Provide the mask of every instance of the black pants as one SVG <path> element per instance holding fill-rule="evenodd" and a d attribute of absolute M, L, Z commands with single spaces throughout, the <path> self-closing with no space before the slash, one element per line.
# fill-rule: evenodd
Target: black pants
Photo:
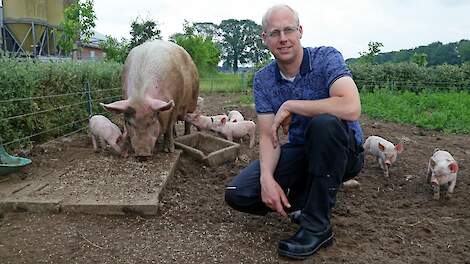
<path fill-rule="evenodd" d="M 306 144 L 298 145 L 289 143 L 282 145 L 280 157 L 273 176 L 286 194 L 291 206 L 290 211 L 301 210 L 300 225 L 314 232 L 321 232 L 330 227 L 330 220 L 332 208 L 335 204 L 337 191 L 342 182 L 352 178 L 359 173 L 363 165 L 364 159 L 363 149 L 355 140 L 354 133 L 345 122 L 332 115 L 324 114 L 316 117 L 311 120 L 305 133 Z M 273 211 L 265 205 L 261 199 L 260 172 L 260 163 L 258 159 L 244 169 L 226 186 L 225 197 L 227 204 L 238 211 L 260 215 Z"/>

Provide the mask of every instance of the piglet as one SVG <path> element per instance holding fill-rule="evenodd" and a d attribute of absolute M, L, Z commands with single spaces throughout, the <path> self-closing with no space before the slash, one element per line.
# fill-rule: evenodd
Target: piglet
<path fill-rule="evenodd" d="M 228 118 L 222 118 L 220 123 L 213 125 L 213 130 L 219 132 L 225 136 L 229 141 L 233 141 L 234 138 L 241 138 L 245 136 L 245 135 L 249 135 L 250 141 L 249 147 L 251 148 L 254 146 L 255 140 L 256 124 L 252 121 L 228 122 Z"/>
<path fill-rule="evenodd" d="M 453 192 L 456 184 L 457 174 L 459 168 L 457 163 L 453 157 L 449 152 L 441 150 L 436 149 L 434 153 L 430 159 L 428 164 L 427 177 L 427 181 L 430 182 L 431 186 L 433 190 L 433 196 L 437 201 L 440 197 L 440 186 L 447 185 L 447 195 L 450 196 Z"/>
<path fill-rule="evenodd" d="M 227 120 L 228 120 L 228 116 L 225 114 L 219 114 L 221 115 L 217 115 L 211 116 L 211 120 L 214 127 L 214 125 L 219 125 L 221 124 L 221 120 L 225 118 Z"/>
<path fill-rule="evenodd" d="M 114 151 L 124 157 L 128 157 L 128 151 L 125 146 L 126 136 L 127 133 L 122 134 L 120 128 L 103 115 L 93 115 L 89 120 L 89 128 L 92 140 L 94 151 L 98 151 L 97 137 L 103 150 L 106 148 L 108 143 Z"/>
<path fill-rule="evenodd" d="M 205 116 L 199 113 L 189 113 L 184 116 L 184 120 L 192 124 L 197 127 L 198 130 L 211 130 L 212 126 L 212 121 L 210 116 Z"/>
<path fill-rule="evenodd" d="M 369 136 L 366 140 L 363 146 L 366 153 L 376 157 L 380 167 L 384 172 L 385 177 L 389 177 L 389 168 L 396 160 L 398 154 L 402 153 L 404 149 L 404 144 L 400 143 L 396 145 L 378 136 Z"/>
<path fill-rule="evenodd" d="M 228 116 L 229 122 L 237 122 L 244 121 L 244 117 L 243 116 L 240 112 L 236 110 L 231 110 L 233 111 L 229 111 Z"/>

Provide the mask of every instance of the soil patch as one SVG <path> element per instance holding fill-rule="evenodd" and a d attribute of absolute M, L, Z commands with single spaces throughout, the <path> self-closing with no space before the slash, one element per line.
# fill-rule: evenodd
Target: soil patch
<path fill-rule="evenodd" d="M 206 166 L 184 154 L 174 178 L 170 180 L 163 194 L 158 215 L 150 217 L 130 216 L 104 216 L 73 214 L 52 214 L 6 213 L 0 219 L 0 254 L 2 263 L 284 263 L 290 261 L 277 257 L 277 240 L 289 237 L 298 227 L 273 214 L 263 217 L 248 215 L 230 209 L 224 202 L 224 185 L 251 161 L 258 157 L 258 148 L 248 149 L 249 141 L 242 141 L 237 159 L 233 162 L 214 167 Z M 365 167 L 356 178 L 361 184 L 360 188 L 352 190 L 340 190 L 332 219 L 336 243 L 331 247 L 320 251 L 303 263 L 470 263 L 470 204 L 467 199 L 470 195 L 469 163 L 470 159 L 470 135 L 447 135 L 407 125 L 379 121 L 362 116 L 361 121 L 366 136 L 379 135 L 395 143 L 405 141 L 405 150 L 391 169 L 389 178 L 385 178 L 374 159 L 367 157 Z M 57 161 L 51 161 L 52 149 L 44 155 L 31 157 L 36 164 L 46 162 L 50 170 L 61 171 L 69 169 L 78 170 L 76 164 L 63 161 L 88 159 L 87 172 L 91 178 L 98 162 L 106 162 L 109 172 L 121 175 L 132 174 L 134 170 L 158 170 L 158 165 L 146 165 L 142 167 L 120 167 L 120 157 L 93 154 L 88 139 L 69 142 L 82 147 L 84 151 L 62 152 Z M 452 152 L 460 167 L 455 194 L 450 199 L 432 200 L 432 190 L 425 181 L 428 160 L 436 147 Z M 205 113 L 211 115 L 220 114 L 232 109 L 226 106 L 239 95 L 223 94 L 203 94 L 206 104 Z M 145 193 L 151 183 L 144 179 L 135 178 L 136 184 L 132 187 L 136 192 Z M 237 108 L 244 116 L 256 120 L 254 109 L 248 106 Z"/>

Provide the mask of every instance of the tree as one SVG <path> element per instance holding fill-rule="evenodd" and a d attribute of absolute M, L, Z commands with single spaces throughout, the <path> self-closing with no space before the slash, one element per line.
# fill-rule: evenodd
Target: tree
<path fill-rule="evenodd" d="M 417 64 L 417 65 L 422 67 L 426 66 L 428 62 L 427 61 L 427 54 L 423 53 L 418 53 L 416 52 L 411 56 L 410 61 L 413 63 Z"/>
<path fill-rule="evenodd" d="M 83 0 L 73 2 L 70 6 L 65 9 L 64 14 L 64 21 L 60 25 L 63 29 L 62 35 L 59 40 L 58 44 L 62 51 L 67 54 L 71 52 L 74 48 L 74 44 L 78 41 L 82 43 L 89 43 L 90 39 L 93 35 L 93 31 L 92 30 L 95 26 L 95 22 L 96 16 L 93 8 L 94 0 Z"/>
<path fill-rule="evenodd" d="M 184 33 L 178 33 L 171 36 L 170 40 L 176 43 L 181 46 L 189 53 L 197 67 L 200 75 L 204 75 L 208 73 L 216 71 L 217 66 L 220 60 L 220 51 L 216 43 L 213 42 L 210 34 L 198 35 L 198 31 L 196 25 L 185 21 L 183 27 Z"/>
<path fill-rule="evenodd" d="M 219 26 L 221 40 L 221 44 L 223 52 L 223 59 L 228 62 L 234 72 L 238 72 L 238 64 L 249 63 L 257 64 L 269 57 L 269 52 L 263 44 L 259 34 L 261 31 L 261 26 L 250 20 L 241 20 L 230 19 L 226 20 L 223 20 Z"/>
<path fill-rule="evenodd" d="M 130 49 L 131 49 L 143 43 L 148 40 L 155 39 L 161 39 L 161 32 L 158 28 L 158 22 L 151 20 L 152 19 L 146 20 L 141 20 L 140 18 L 136 18 L 131 25 L 131 29 L 130 36 L 131 34 Z"/>
<path fill-rule="evenodd" d="M 110 60 L 115 61 L 120 63 L 124 63 L 130 50 L 129 49 L 130 44 L 128 40 L 124 38 L 122 38 L 120 42 L 116 39 L 110 36 L 107 36 L 105 40 L 100 43 L 100 48 L 102 48 L 106 54 L 105 60 Z"/>
<path fill-rule="evenodd" d="M 374 60 L 376 56 L 380 53 L 380 48 L 383 47 L 383 44 L 379 42 L 375 42 L 371 41 L 368 44 L 368 51 L 363 52 L 359 52 L 359 54 L 361 57 L 359 59 L 360 62 L 367 63 L 374 63 Z"/>
<path fill-rule="evenodd" d="M 468 40 L 462 40 L 458 42 L 458 48 L 459 56 L 461 60 L 461 63 L 470 62 L 470 41 Z"/>

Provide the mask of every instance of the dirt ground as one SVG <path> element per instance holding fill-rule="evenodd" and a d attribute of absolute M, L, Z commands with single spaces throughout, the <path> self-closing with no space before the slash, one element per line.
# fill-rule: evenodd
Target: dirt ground
<path fill-rule="evenodd" d="M 168 183 L 163 193 L 158 215 L 150 217 L 132 216 L 104 216 L 73 214 L 54 214 L 6 213 L 0 216 L 0 263 L 284 263 L 290 261 L 277 255 L 277 241 L 295 233 L 297 226 L 271 213 L 265 217 L 253 216 L 235 211 L 223 203 L 224 185 L 252 160 L 258 157 L 257 147 L 250 150 L 246 139 L 242 144 L 240 154 L 235 162 L 211 168 L 183 155 L 175 176 Z M 470 157 L 470 135 L 447 135 L 410 126 L 369 119 L 363 115 L 361 121 L 366 136 L 375 134 L 386 138 L 393 142 L 405 141 L 405 151 L 391 169 L 390 178 L 385 178 L 372 158 L 367 156 L 365 167 L 356 178 L 361 184 L 360 189 L 344 189 L 339 192 L 332 219 L 336 242 L 331 247 L 321 250 L 303 263 L 470 263 L 470 204 L 467 199 L 470 195 L 469 161 Z M 459 164 L 458 180 L 454 195 L 450 199 L 433 200 L 430 188 L 425 182 L 427 162 L 436 147 L 450 151 Z M 229 103 L 239 95 L 215 94 L 205 94 L 205 113 L 218 114 L 230 109 Z M 238 108 L 245 117 L 255 119 L 255 111 L 249 107 Z M 41 163 L 41 156 L 34 156 L 32 161 Z M 74 155 L 90 155 L 85 151 Z M 72 153 L 63 153 L 64 160 Z"/>

